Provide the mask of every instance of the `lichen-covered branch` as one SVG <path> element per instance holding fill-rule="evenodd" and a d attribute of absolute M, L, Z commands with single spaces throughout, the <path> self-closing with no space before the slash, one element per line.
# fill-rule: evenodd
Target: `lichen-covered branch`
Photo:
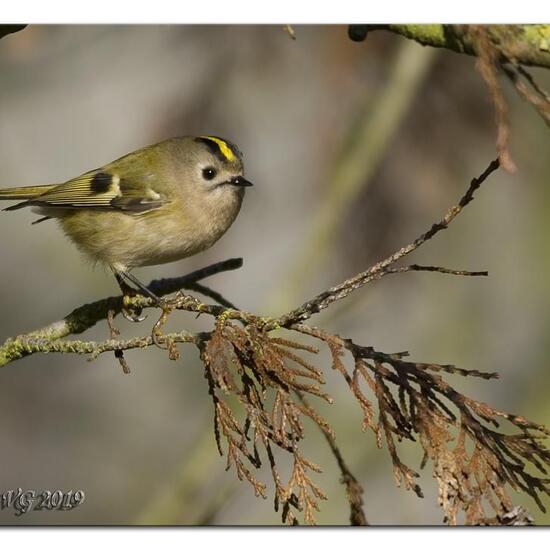
<path fill-rule="evenodd" d="M 550 24 L 534 24 L 530 25 L 484 25 L 493 44 L 497 46 L 501 54 L 499 62 L 512 61 L 520 64 L 550 68 Z M 460 53 L 476 55 L 475 43 L 469 31 L 469 25 L 431 24 L 422 25 L 414 24 L 392 24 L 388 25 L 351 25 L 349 31 L 350 37 L 355 40 L 364 40 L 369 32 L 383 30 L 394 33 L 415 41 L 422 45 L 447 49 Z"/>
<path fill-rule="evenodd" d="M 73 341 L 69 341 L 65 346 L 53 342 L 71 335 L 80 334 L 92 327 L 97 323 L 108 318 L 109 312 L 114 316 L 121 312 L 123 303 L 122 296 L 106 298 L 89 304 L 85 304 L 77 308 L 61 320 L 42 328 L 7 340 L 0 348 L 0 368 L 13 361 L 34 353 L 55 351 L 65 353 L 97 353 L 92 343 Z M 198 285 L 198 281 L 219 273 L 240 268 L 242 264 L 242 258 L 235 258 L 216 263 L 181 277 L 167 279 L 153 280 L 148 287 L 157 295 L 161 297 L 182 289 L 193 289 L 202 293 L 210 290 L 202 285 Z M 133 340 L 125 349 L 150 345 L 145 341 Z M 133 305 L 151 305 L 142 296 L 138 296 L 133 299 Z M 98 353 L 110 350 L 102 348 Z M 81 352 L 78 350 L 92 350 Z"/>

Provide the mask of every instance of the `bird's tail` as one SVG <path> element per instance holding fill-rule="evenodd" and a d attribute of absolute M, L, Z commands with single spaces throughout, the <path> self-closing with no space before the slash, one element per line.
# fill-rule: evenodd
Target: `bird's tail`
<path fill-rule="evenodd" d="M 0 189 L 0 200 L 22 200 L 34 198 L 39 196 L 52 189 L 55 185 L 44 185 L 40 186 L 16 187 Z"/>
<path fill-rule="evenodd" d="M 0 200 L 22 200 L 24 201 L 3 209 L 3 211 L 10 211 L 19 209 L 32 204 L 31 200 L 41 195 L 57 186 L 55 185 L 44 185 L 40 186 L 17 187 L 0 189 Z"/>

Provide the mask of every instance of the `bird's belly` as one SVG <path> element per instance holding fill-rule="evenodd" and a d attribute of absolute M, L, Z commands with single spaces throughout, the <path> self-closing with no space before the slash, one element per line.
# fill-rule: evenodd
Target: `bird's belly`
<path fill-rule="evenodd" d="M 141 244 L 133 249 L 131 265 L 136 267 L 139 266 L 147 266 L 168 263 L 182 259 L 200 252 L 210 247 L 217 239 L 211 241 L 203 235 L 197 233 L 181 232 L 178 234 L 170 234 L 166 233 L 151 235 L 139 240 Z"/>
<path fill-rule="evenodd" d="M 76 243 L 79 248 L 93 259 L 110 265 L 129 269 L 134 267 L 156 265 L 176 261 L 198 253 L 212 246 L 226 231 L 233 220 L 218 219 L 214 222 L 208 220 L 203 223 L 182 223 L 181 216 L 172 216 L 168 213 L 157 217 L 156 212 L 143 216 L 134 216 L 122 213 L 93 211 L 88 210 L 75 212 L 60 219 L 61 225 L 65 233 Z"/>

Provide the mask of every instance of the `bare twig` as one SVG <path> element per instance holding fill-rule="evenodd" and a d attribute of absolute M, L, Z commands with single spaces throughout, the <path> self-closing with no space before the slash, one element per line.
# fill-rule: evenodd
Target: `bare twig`
<path fill-rule="evenodd" d="M 476 66 L 486 83 L 494 107 L 497 131 L 496 147 L 501 165 L 509 172 L 514 172 L 516 168 L 511 156 L 509 149 L 509 138 L 510 130 L 508 122 L 507 112 L 508 108 L 498 79 L 500 50 L 495 47 L 492 42 L 489 34 L 483 25 L 469 25 L 468 29 L 477 58 Z"/>
<path fill-rule="evenodd" d="M 284 30 L 292 40 L 296 40 L 296 35 L 293 26 L 289 24 L 286 24 L 283 26 Z"/>
<path fill-rule="evenodd" d="M 462 210 L 466 206 L 470 203 L 479 187 L 499 166 L 499 160 L 497 159 L 490 163 L 486 170 L 478 177 L 472 180 L 468 189 L 457 204 L 450 208 L 442 220 L 432 225 L 430 229 L 412 242 L 365 271 L 331 288 L 305 303 L 298 308 L 280 317 L 277 321 L 280 326 L 287 327 L 295 323 L 301 323 L 336 301 L 346 297 L 372 280 L 379 279 L 392 272 L 388 267 L 415 250 L 439 232 L 447 227 Z M 444 272 L 443 268 L 437 270 Z"/>
<path fill-rule="evenodd" d="M 110 336 L 112 340 L 120 336 L 120 332 L 114 324 L 114 312 L 110 309 L 107 316 L 107 321 L 110 331 Z M 118 349 L 113 352 L 118 361 L 121 367 L 124 374 L 130 374 L 131 371 L 127 362 L 125 358 L 122 350 Z"/>
<path fill-rule="evenodd" d="M 218 262 L 197 270 L 181 277 L 153 280 L 148 287 L 152 292 L 158 296 L 162 296 L 187 288 L 195 283 L 204 279 L 223 272 L 235 270 L 241 268 L 243 264 L 242 258 L 233 258 Z"/>
<path fill-rule="evenodd" d="M 341 452 L 336 443 L 335 436 L 325 429 L 318 425 L 330 448 L 338 464 L 341 474 L 341 483 L 345 485 L 347 497 L 350 507 L 350 525 L 359 526 L 365 526 L 369 525 L 363 509 L 364 503 L 363 499 L 364 489 L 353 474 L 347 465 L 343 457 Z M 310 408 L 311 408 L 306 398 L 301 393 L 297 393 L 300 401 Z"/>
<path fill-rule="evenodd" d="M 185 287 L 188 290 L 194 291 L 199 293 L 210 298 L 215 301 L 219 304 L 227 308 L 232 309 L 238 309 L 234 304 L 222 296 L 219 292 L 215 291 L 204 285 L 197 283 L 192 283 Z"/>
<path fill-rule="evenodd" d="M 515 67 L 511 65 L 504 65 L 502 68 L 508 78 L 514 85 L 521 96 L 536 109 L 547 125 L 550 126 L 550 98 L 546 92 L 538 85 L 530 73 L 521 67 Z M 524 81 L 521 77 L 525 79 Z"/>
<path fill-rule="evenodd" d="M 393 273 L 402 273 L 410 271 L 427 271 L 460 276 L 488 276 L 488 271 L 478 271 L 456 270 L 446 268 L 438 266 L 426 266 L 413 264 L 411 265 L 398 268 L 386 268 L 385 270 L 388 274 Z"/>
<path fill-rule="evenodd" d="M 533 88 L 538 95 L 542 98 L 548 102 L 550 102 L 550 96 L 536 81 L 532 75 L 524 66 L 518 65 L 516 68 L 519 73 L 526 79 Z"/>

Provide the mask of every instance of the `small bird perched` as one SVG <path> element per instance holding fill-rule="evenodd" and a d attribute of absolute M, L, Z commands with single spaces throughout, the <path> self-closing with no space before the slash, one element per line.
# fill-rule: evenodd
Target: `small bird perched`
<path fill-rule="evenodd" d="M 233 143 L 215 136 L 183 136 L 169 139 L 130 153 L 106 165 L 60 184 L 0 189 L 0 200 L 24 200 L 5 209 L 11 211 L 29 206 L 42 217 L 33 223 L 56 218 L 63 230 L 85 254 L 111 268 L 124 294 L 131 290 L 125 280 L 133 283 L 146 294 L 158 301 L 157 297 L 129 272 L 132 268 L 167 263 L 188 257 L 209 248 L 227 231 L 239 212 L 244 195 L 244 188 L 253 185 L 244 178 L 242 153 Z"/>

